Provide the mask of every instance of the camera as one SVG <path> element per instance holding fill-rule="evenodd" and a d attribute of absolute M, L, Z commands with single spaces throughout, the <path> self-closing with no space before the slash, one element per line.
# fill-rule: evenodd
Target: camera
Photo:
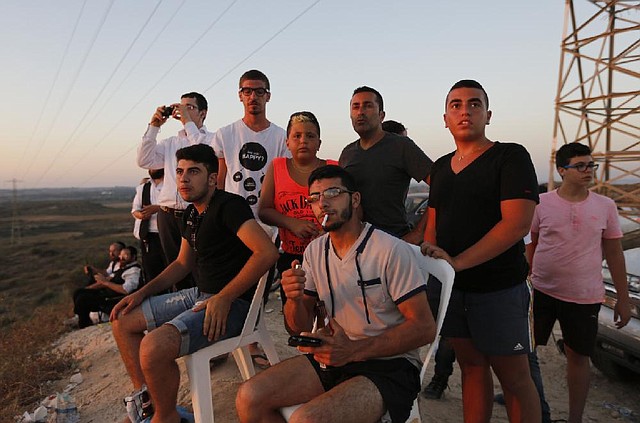
<path fill-rule="evenodd" d="M 165 106 L 162 115 L 163 117 L 167 117 L 167 118 L 172 116 L 174 109 L 174 107 L 172 106 Z"/>
<path fill-rule="evenodd" d="M 288 340 L 288 345 L 296 347 L 299 346 L 317 347 L 322 345 L 322 339 L 307 336 L 297 335 L 291 335 Z"/>

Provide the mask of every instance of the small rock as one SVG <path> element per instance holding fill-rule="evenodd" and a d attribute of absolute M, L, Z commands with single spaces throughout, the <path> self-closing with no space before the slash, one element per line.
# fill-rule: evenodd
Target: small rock
<path fill-rule="evenodd" d="M 77 373 L 73 375 L 72 375 L 70 379 L 71 384 L 72 383 L 79 384 L 83 382 L 83 378 L 81 374 L 82 373 Z"/>

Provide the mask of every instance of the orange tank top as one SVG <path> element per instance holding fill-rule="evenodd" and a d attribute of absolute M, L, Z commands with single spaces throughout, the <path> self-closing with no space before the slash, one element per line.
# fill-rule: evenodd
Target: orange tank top
<path fill-rule="evenodd" d="M 308 187 L 300 185 L 292 179 L 287 168 L 287 158 L 283 157 L 273 159 L 274 191 L 275 191 L 274 202 L 275 209 L 280 213 L 289 217 L 306 220 L 315 223 L 319 231 L 323 230 L 313 214 L 311 206 L 306 203 L 305 199 L 308 194 Z M 295 234 L 288 230 L 283 228 L 279 228 L 279 234 L 281 241 L 281 248 L 287 253 L 291 254 L 302 255 L 307 245 L 311 242 L 311 238 L 306 239 L 298 238 Z M 338 161 L 326 159 L 326 165 L 338 165 Z"/>

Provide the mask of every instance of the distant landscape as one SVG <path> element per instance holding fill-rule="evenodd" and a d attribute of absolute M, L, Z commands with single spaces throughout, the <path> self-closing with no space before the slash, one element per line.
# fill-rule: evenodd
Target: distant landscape
<path fill-rule="evenodd" d="M 12 191 L 0 190 L 0 293 L 0 401 L 3 405 L 0 414 L 0 421 L 9 421 L 16 413 L 21 414 L 32 401 L 41 399 L 43 382 L 59 378 L 73 363 L 70 354 L 53 354 L 50 345 L 66 330 L 61 322 L 73 315 L 71 293 L 83 284 L 82 266 L 87 263 L 106 268 L 108 244 L 117 240 L 130 244 L 138 245 L 132 234 L 133 219 L 130 213 L 131 204 L 135 191 L 133 187 L 85 189 L 45 189 L 23 190 L 19 192 L 15 224 L 19 230 L 14 232 L 14 243 L 10 243 L 13 214 Z"/>

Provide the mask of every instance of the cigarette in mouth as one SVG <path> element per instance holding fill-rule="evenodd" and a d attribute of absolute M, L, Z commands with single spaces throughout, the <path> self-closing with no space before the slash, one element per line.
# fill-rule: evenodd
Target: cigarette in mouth
<path fill-rule="evenodd" d="M 324 228 L 326 225 L 328 218 L 328 214 L 325 214 L 322 222 L 322 227 Z"/>

